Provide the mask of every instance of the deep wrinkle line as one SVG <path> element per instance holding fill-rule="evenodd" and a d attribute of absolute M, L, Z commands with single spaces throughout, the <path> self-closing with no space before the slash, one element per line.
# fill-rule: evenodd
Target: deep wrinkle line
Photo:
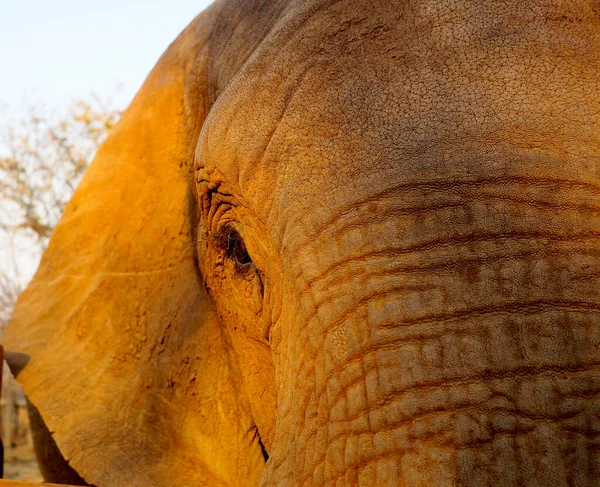
<path fill-rule="evenodd" d="M 426 266 L 407 266 L 405 265 L 371 273 L 368 277 L 385 277 L 401 275 L 405 276 L 425 273 L 428 275 L 433 271 L 454 271 L 462 269 L 462 266 L 466 264 L 489 264 L 510 258 L 515 259 L 525 259 L 529 257 L 545 257 L 571 255 L 573 252 L 557 250 L 549 252 L 545 248 L 537 250 L 530 250 L 512 254 L 509 256 L 503 255 L 499 255 L 492 257 L 487 257 L 455 260 L 450 262 L 430 264 Z M 328 297 L 319 302 L 307 319 L 308 324 L 314 317 L 318 311 L 318 307 L 332 302 L 343 297 L 339 295 L 328 295 Z M 424 291 L 436 289 L 436 286 L 423 286 L 421 289 L 415 286 L 414 291 Z M 574 280 L 579 276 L 573 276 Z M 588 279 L 593 279 L 593 277 L 588 277 Z M 596 253 L 600 253 L 599 249 Z M 312 289 L 312 287 L 304 289 Z"/>
<path fill-rule="evenodd" d="M 416 284 L 414 285 L 394 285 L 382 291 L 375 291 L 367 295 L 362 297 L 348 310 L 343 313 L 341 317 L 335 319 L 328 328 L 326 333 L 329 333 L 342 324 L 349 315 L 361 307 L 367 301 L 374 298 L 380 298 L 395 295 L 407 295 L 413 292 L 421 292 L 435 289 L 435 286 L 425 286 Z M 310 326 L 313 319 L 318 316 L 318 312 L 320 307 L 333 301 L 340 298 L 340 296 L 330 296 L 329 299 L 325 299 L 315 305 L 313 310 L 306 320 L 306 327 Z"/>
<path fill-rule="evenodd" d="M 329 274 L 342 267 L 351 263 L 375 257 L 394 257 L 436 249 L 462 245 L 469 245 L 482 243 L 512 240 L 547 240 L 553 242 L 567 242 L 594 239 L 600 239 L 600 231 L 591 230 L 584 232 L 562 235 L 551 232 L 519 232 L 475 233 L 459 236 L 436 238 L 405 247 L 393 247 L 369 252 L 339 260 L 314 277 L 309 281 L 305 279 L 306 285 L 301 294 L 305 293 L 317 283 L 327 278 Z M 303 271 L 298 275 L 298 279 L 303 278 Z"/>
<path fill-rule="evenodd" d="M 437 323 L 435 324 L 447 323 L 459 319 L 498 313 L 503 314 L 517 311 L 529 314 L 536 314 L 544 311 L 555 310 L 574 312 L 595 312 L 600 311 L 600 303 L 581 301 L 557 300 L 541 300 L 536 300 L 521 302 L 517 301 L 509 302 L 502 304 L 477 307 L 458 311 L 453 313 L 443 313 L 426 315 L 390 325 L 380 325 L 378 328 L 382 329 L 399 327 L 408 327 L 428 323 Z"/>
<path fill-rule="evenodd" d="M 510 370 L 494 371 L 489 370 L 468 376 L 461 376 L 460 378 L 446 379 L 411 385 L 393 390 L 388 394 L 396 398 L 416 392 L 431 392 L 447 388 L 454 388 L 458 386 L 470 386 L 480 384 L 485 385 L 494 381 L 502 381 L 507 379 L 524 378 L 530 379 L 540 376 L 556 377 L 561 375 L 586 373 L 600 368 L 600 362 L 590 362 L 581 367 L 559 366 L 520 366 Z M 373 407 L 370 411 L 384 408 L 392 402 L 387 397 L 371 403 Z M 342 392 L 332 399 L 330 409 L 334 409 L 345 396 Z M 514 412 L 532 419 L 543 419 L 543 416 L 531 415 L 515 408 Z M 350 417 L 347 421 L 353 421 L 359 418 L 360 413 L 354 417 Z M 594 397 L 600 396 L 600 384 L 599 382 L 597 393 Z M 400 422 L 410 421 L 412 417 Z M 579 397 L 579 392 L 572 395 Z"/>
<path fill-rule="evenodd" d="M 409 266 L 403 265 L 369 273 L 369 278 L 375 277 L 406 276 L 425 273 L 428 274 L 433 271 L 452 271 L 462 269 L 464 264 L 487 264 L 503 260 L 510 258 L 515 259 L 521 259 L 533 256 L 541 256 L 541 250 L 532 250 L 511 254 L 510 256 L 502 255 L 480 258 L 476 257 L 471 259 L 460 259 L 443 263 L 436 263 L 423 266 Z M 543 251 L 544 257 L 571 255 L 569 251 L 555 251 L 551 252 Z M 318 303 L 317 307 L 327 304 L 343 296 L 338 295 L 330 295 Z M 439 286 L 423 286 L 419 288 L 415 285 L 415 291 L 425 291 L 439 288 Z M 311 319 L 315 312 L 308 318 Z M 596 252 L 600 255 L 600 249 Z"/>
<path fill-rule="evenodd" d="M 398 461 L 408 452 L 414 452 L 421 448 L 415 447 L 402 450 L 402 454 L 399 458 L 397 452 L 389 452 L 373 455 L 361 460 L 355 465 L 348 467 L 345 466 L 343 475 L 338 474 L 327 479 L 329 481 L 334 482 L 343 477 L 347 477 L 348 473 L 355 470 L 359 470 L 386 459 L 390 459 Z M 421 440 L 422 445 L 426 445 L 430 443 L 434 443 L 435 448 L 439 450 L 444 450 L 452 453 L 457 451 L 457 445 L 462 449 L 467 449 L 474 448 L 491 443 L 496 439 L 510 438 L 514 440 L 516 436 L 523 434 L 529 434 L 532 430 L 524 430 L 519 432 L 507 433 L 495 433 L 489 441 L 482 441 L 476 445 L 470 443 L 460 444 L 448 442 L 440 443 L 436 443 L 432 440 L 424 439 Z M 589 440 L 593 435 L 586 435 L 576 430 L 571 433 L 581 436 Z M 315 468 L 325 463 L 326 459 L 324 455 L 315 466 Z M 595 446 L 589 444 L 586 449 L 591 450 Z M 305 482 L 312 479 L 312 476 L 305 477 Z M 350 435 L 345 438 L 354 437 L 354 435 Z M 394 431 L 393 428 L 387 431 Z"/>
<path fill-rule="evenodd" d="M 467 333 L 472 330 L 464 330 L 458 331 L 451 329 L 443 329 L 437 334 L 421 334 L 417 336 L 402 336 L 378 340 L 370 346 L 363 349 L 358 353 L 354 354 L 347 358 L 347 361 L 335 368 L 331 373 L 340 376 L 344 374 L 348 368 L 357 364 L 361 364 L 363 369 L 363 375 L 367 375 L 364 372 L 364 359 L 368 357 L 373 357 L 379 352 L 392 351 L 400 345 L 419 343 L 419 344 L 437 342 L 441 337 L 472 336 L 474 333 Z M 343 383 L 343 388 L 347 389 L 365 378 L 361 376 Z M 557 311 L 552 309 L 547 309 L 539 312 L 538 314 L 551 313 Z M 301 368 L 299 372 L 300 375 L 305 368 Z"/>
<path fill-rule="evenodd" d="M 576 308 L 563 306 L 558 306 L 552 301 L 538 300 L 527 303 L 509 303 L 492 307 L 481 307 L 470 310 L 464 310 L 450 315 L 436 314 L 421 317 L 411 320 L 412 322 L 401 325 L 404 328 L 411 328 L 416 325 L 427 324 L 447 324 L 462 318 L 473 316 L 483 316 L 497 313 L 502 315 L 514 311 L 524 311 L 528 310 L 530 315 L 556 311 L 567 311 L 583 313 L 600 311 L 600 303 L 583 303 L 589 305 L 586 307 L 578 307 Z M 355 361 L 363 360 L 365 356 L 375 353 L 383 346 L 391 347 L 397 343 L 403 341 L 403 338 L 393 338 L 395 339 L 375 342 L 368 351 L 364 349 L 355 354 L 349 355 L 345 360 L 344 364 L 331 372 L 339 375 L 348 366 Z M 324 346 L 325 338 L 323 338 L 312 356 L 307 359 L 314 362 Z M 377 328 L 381 330 L 390 329 L 399 327 L 398 323 L 393 323 L 388 325 L 381 325 Z M 541 306 L 531 306 L 537 303 L 549 304 L 545 307 Z M 330 328 L 332 329 L 342 323 L 338 323 Z"/>
<path fill-rule="evenodd" d="M 511 183 L 550 190 L 556 187 L 570 189 L 577 188 L 592 192 L 594 196 L 600 195 L 600 185 L 587 182 L 555 178 L 540 178 L 520 176 L 503 176 L 503 177 L 472 180 L 414 182 L 410 183 L 402 183 L 365 198 L 352 202 L 318 228 L 307 235 L 307 240 L 312 240 L 317 238 L 327 231 L 327 229 L 351 212 L 357 211 L 362 206 L 377 202 L 396 194 L 402 195 L 408 191 L 423 191 L 429 193 L 437 193 L 454 190 L 464 187 L 478 187 L 507 185 Z"/>
<path fill-rule="evenodd" d="M 579 204 L 569 201 L 561 203 L 534 198 L 527 199 L 529 198 L 507 195 L 499 195 L 491 193 L 486 193 L 482 192 L 478 195 L 469 193 L 467 197 L 468 197 L 470 201 L 480 201 L 495 200 L 508 201 L 526 206 L 541 208 L 549 210 L 561 210 L 587 213 L 600 214 L 600 206 L 597 206 L 584 203 Z"/>
<path fill-rule="evenodd" d="M 504 195 L 500 195 L 489 193 L 484 193 L 483 195 L 467 194 L 463 195 L 464 201 L 455 201 L 442 204 L 427 206 L 407 206 L 391 207 L 381 210 L 374 214 L 369 214 L 369 223 L 383 223 L 394 217 L 404 217 L 430 213 L 432 214 L 436 211 L 456 208 L 467 207 L 473 202 L 490 201 L 505 201 L 522 205 L 526 207 L 542 209 L 547 211 L 560 210 L 596 214 L 600 214 L 600 206 L 596 206 L 583 203 L 579 204 L 568 202 L 561 203 L 533 198 L 520 198 L 516 196 Z M 335 235 L 339 237 L 351 230 L 363 228 L 364 215 L 357 215 L 354 210 L 350 213 L 354 219 L 338 227 L 333 231 Z M 311 241 L 310 238 L 305 241 Z"/>
<path fill-rule="evenodd" d="M 486 400 L 482 400 L 476 403 L 460 405 L 449 408 L 434 408 L 424 411 L 419 411 L 418 413 L 402 419 L 391 426 L 388 431 L 392 431 L 402 429 L 409 423 L 436 415 L 440 415 L 444 413 L 452 414 L 461 411 L 472 409 L 476 406 L 486 403 Z M 351 423 L 357 420 L 362 416 L 369 416 L 370 411 L 377 411 L 386 407 L 392 402 L 387 400 L 385 404 L 377 405 L 373 408 L 369 410 L 364 410 L 346 420 L 334 422 L 336 423 L 343 423 L 351 426 Z M 344 438 L 359 436 L 370 432 L 370 430 L 351 430 L 351 434 L 341 433 L 328 438 L 334 441 Z M 509 410 L 517 416 L 521 416 L 518 411 Z M 491 410 L 498 411 L 502 408 L 489 408 Z M 526 416 L 522 417 L 531 419 Z"/>

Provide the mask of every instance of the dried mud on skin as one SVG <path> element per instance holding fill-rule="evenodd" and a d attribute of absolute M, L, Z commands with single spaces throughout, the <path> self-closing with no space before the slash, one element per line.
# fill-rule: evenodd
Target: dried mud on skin
<path fill-rule="evenodd" d="M 25 445 L 12 448 L 5 447 L 4 458 L 4 479 L 34 482 L 42 482 L 43 479 L 39 470 L 32 446 Z"/>

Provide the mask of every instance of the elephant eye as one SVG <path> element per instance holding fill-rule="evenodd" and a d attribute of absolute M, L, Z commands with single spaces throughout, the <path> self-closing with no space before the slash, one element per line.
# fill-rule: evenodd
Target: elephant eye
<path fill-rule="evenodd" d="M 227 253 L 230 258 L 234 259 L 237 265 L 244 266 L 252 264 L 252 260 L 247 251 L 243 240 L 239 234 L 235 230 L 231 230 L 228 235 L 227 240 Z"/>

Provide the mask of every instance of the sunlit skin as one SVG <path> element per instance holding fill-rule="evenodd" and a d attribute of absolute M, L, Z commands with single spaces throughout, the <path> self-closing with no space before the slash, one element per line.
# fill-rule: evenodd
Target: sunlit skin
<path fill-rule="evenodd" d="M 600 261 L 597 246 L 600 229 L 600 8 L 596 2 L 336 1 L 266 2 L 219 1 L 194 20 L 167 50 L 93 162 L 56 229 L 35 278 L 21 298 L 4 340 L 8 348 L 32 356 L 20 379 L 70 465 L 85 481 L 98 487 L 201 485 L 321 486 L 594 485 L 600 477 L 598 432 L 600 403 Z M 64 480 L 65 470 L 45 466 L 48 480 Z"/>

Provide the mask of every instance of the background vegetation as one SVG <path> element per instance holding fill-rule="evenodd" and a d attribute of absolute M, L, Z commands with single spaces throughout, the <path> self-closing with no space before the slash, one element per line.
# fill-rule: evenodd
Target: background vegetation
<path fill-rule="evenodd" d="M 86 100 L 77 100 L 61 113 L 38 107 L 28 109 L 22 119 L 5 122 L 0 128 L 0 250 L 2 257 L 0 268 L 0 330 L 6 325 L 18 295 L 29 279 L 67 202 L 100 145 L 123 113 L 110 101 L 101 100 L 95 95 Z"/>

